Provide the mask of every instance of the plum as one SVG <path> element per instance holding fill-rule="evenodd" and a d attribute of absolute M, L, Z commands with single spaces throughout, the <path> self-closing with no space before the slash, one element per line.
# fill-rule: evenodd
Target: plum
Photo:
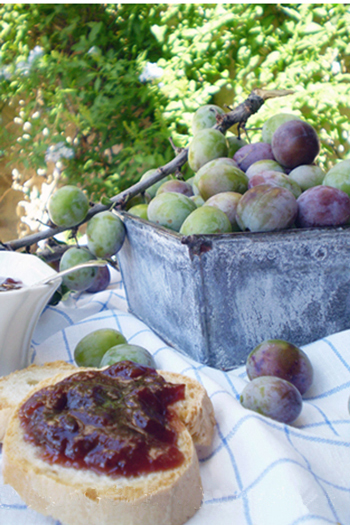
<path fill-rule="evenodd" d="M 299 185 L 294 181 L 290 179 L 286 174 L 277 171 L 269 170 L 265 171 L 253 176 L 249 179 L 248 186 L 249 189 L 255 186 L 262 184 L 270 184 L 274 186 L 283 187 L 287 189 L 292 192 L 295 197 L 297 198 L 301 195 L 302 191 Z"/>
<path fill-rule="evenodd" d="M 147 212 L 148 220 L 152 222 L 168 228 L 178 232 L 182 224 L 186 218 L 193 210 L 197 209 L 196 204 L 188 197 L 179 193 L 166 192 L 156 196 L 149 203 Z"/>
<path fill-rule="evenodd" d="M 171 192 L 180 193 L 185 195 L 189 197 L 194 195 L 194 193 L 191 184 L 181 180 L 173 179 L 174 180 L 169 180 L 163 183 L 158 189 L 156 193 L 156 195 L 167 192 Z"/>
<path fill-rule="evenodd" d="M 301 413 L 302 409 L 302 398 L 298 389 L 291 383 L 278 377 L 268 376 L 262 376 L 254 379 L 246 385 L 241 394 L 240 399 L 242 406 L 270 418 L 282 423 L 289 424 L 293 423 Z"/>
<path fill-rule="evenodd" d="M 297 346 L 289 342 L 278 339 L 269 339 L 259 344 L 252 350 L 248 356 L 246 364 L 246 369 L 249 379 L 254 379 L 261 376 L 275 376 L 290 382 L 297 388 L 302 396 L 310 387 L 313 380 L 313 367 L 307 355 Z"/>
<path fill-rule="evenodd" d="M 236 211 L 238 203 L 242 196 L 242 194 L 235 192 L 228 191 L 226 192 L 218 193 L 209 198 L 203 205 L 206 206 L 212 206 L 217 208 L 224 212 L 227 216 L 231 224 L 232 231 L 241 231 L 236 221 Z"/>
<path fill-rule="evenodd" d="M 227 156 L 228 150 L 225 136 L 219 131 L 216 129 L 209 128 L 198 131 L 191 141 L 188 150 L 188 163 L 191 169 L 196 172 L 206 163 L 214 159 Z"/>
<path fill-rule="evenodd" d="M 280 172 L 285 173 L 284 168 L 274 160 L 268 159 L 264 159 L 259 161 L 258 161 L 250 165 L 246 172 L 245 172 L 247 177 L 250 178 L 255 175 L 258 175 L 263 172 L 267 170 L 279 171 Z"/>
<path fill-rule="evenodd" d="M 310 188 L 304 191 L 297 200 L 298 206 L 298 214 L 296 220 L 297 227 L 303 227 L 341 226 L 348 223 L 350 218 L 350 198 L 348 194 L 338 188 L 322 185 L 318 185 Z"/>
<path fill-rule="evenodd" d="M 148 204 L 144 203 L 146 204 L 139 204 L 132 207 L 128 210 L 128 213 L 135 216 L 139 217 L 146 220 L 148 219 L 148 214 L 147 212 L 148 208 Z"/>
<path fill-rule="evenodd" d="M 200 107 L 196 111 L 193 116 L 192 121 L 192 132 L 194 136 L 198 131 L 208 128 L 212 128 L 217 122 L 216 116 L 225 114 L 224 110 L 220 107 L 216 105 L 212 104 L 208 104 Z"/>
<path fill-rule="evenodd" d="M 48 201 L 48 213 L 51 220 L 56 226 L 67 228 L 75 226 L 84 220 L 89 210 L 89 202 L 87 197 L 83 191 L 77 187 L 72 185 L 67 185 L 56 190 Z"/>
<path fill-rule="evenodd" d="M 322 184 L 326 174 L 319 166 L 310 164 L 312 165 L 301 165 L 296 168 L 292 170 L 288 173 L 289 178 L 297 182 L 301 189 L 304 191 L 314 186 L 320 185 Z"/>
<path fill-rule="evenodd" d="M 206 164 L 196 173 L 194 182 L 198 189 L 201 196 L 206 200 L 215 194 L 227 191 L 231 191 L 240 193 L 244 193 L 248 187 L 248 179 L 243 171 L 237 168 L 233 160 L 228 158 L 219 158 L 211 161 Z"/>
<path fill-rule="evenodd" d="M 180 234 L 184 235 L 203 234 L 201 235 L 207 234 L 230 233 L 232 230 L 231 224 L 226 214 L 219 209 L 211 206 L 202 206 L 197 208 L 190 214 L 188 216 L 183 223 L 180 230 Z"/>
<path fill-rule="evenodd" d="M 279 126 L 273 135 L 271 144 L 274 157 L 276 161 L 284 167 L 292 169 L 304 164 L 312 164 L 318 155 L 320 150 L 320 144 L 318 136 L 314 128 L 309 124 L 301 120 L 290 120 Z"/>
<path fill-rule="evenodd" d="M 126 231 L 123 221 L 113 212 L 107 210 L 99 213 L 92 217 L 88 222 L 86 230 L 88 250 L 97 257 L 102 258 L 108 258 L 117 253 L 121 248 L 125 239 Z"/>
<path fill-rule="evenodd" d="M 77 365 L 87 367 L 99 367 L 102 358 L 108 349 L 116 345 L 128 343 L 126 339 L 121 332 L 111 328 L 103 328 L 91 332 L 84 336 L 77 344 L 74 350 L 74 358 Z"/>
<path fill-rule="evenodd" d="M 233 158 L 237 163 L 239 168 L 245 172 L 246 172 L 251 165 L 256 162 L 260 160 L 276 160 L 272 151 L 271 145 L 267 143 L 259 142 L 248 144 L 241 148 L 234 154 Z"/>
<path fill-rule="evenodd" d="M 101 368 L 112 365 L 123 360 L 127 360 L 141 364 L 141 365 L 156 368 L 156 363 L 152 355 L 148 350 L 141 346 L 125 343 L 123 344 L 118 344 L 108 349 L 104 354 L 99 365 L 100 369 Z"/>
<path fill-rule="evenodd" d="M 332 167 L 326 174 L 322 184 L 333 187 L 337 188 L 345 192 L 350 196 L 350 159 L 339 162 Z"/>
<path fill-rule="evenodd" d="M 264 184 L 253 187 L 245 192 L 237 205 L 236 218 L 237 223 L 242 231 L 249 230 L 253 232 L 264 232 L 280 230 L 288 228 L 292 226 L 297 215 L 298 207 L 297 201 L 293 194 L 287 189 Z"/>

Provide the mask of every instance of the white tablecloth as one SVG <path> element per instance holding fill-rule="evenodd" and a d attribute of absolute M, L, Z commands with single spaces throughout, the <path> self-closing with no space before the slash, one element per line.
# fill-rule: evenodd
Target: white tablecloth
<path fill-rule="evenodd" d="M 119 273 L 113 272 L 112 284 L 105 291 L 95 294 L 76 294 L 55 307 L 49 306 L 43 313 L 35 330 L 31 350 L 32 362 L 39 363 L 60 359 L 72 362 L 75 344 L 87 333 L 102 327 L 116 328 L 123 333 L 129 342 L 143 346 L 153 354 L 159 368 L 186 374 L 197 379 L 205 386 L 214 406 L 217 424 L 212 450 L 199 460 L 204 490 L 203 506 L 187 525 L 307 525 L 350 525 L 350 418 L 348 410 L 348 401 L 350 394 L 350 331 L 335 334 L 303 347 L 313 363 L 315 373 L 314 384 L 305 396 L 302 413 L 293 425 L 284 425 L 245 409 L 239 404 L 239 396 L 247 380 L 244 367 L 228 372 L 222 372 L 195 362 L 169 347 L 143 323 L 128 313 L 124 290 Z M 40 515 L 27 507 L 12 488 L 3 484 L 0 476 L 0 525 L 60 525 L 54 520 Z"/>

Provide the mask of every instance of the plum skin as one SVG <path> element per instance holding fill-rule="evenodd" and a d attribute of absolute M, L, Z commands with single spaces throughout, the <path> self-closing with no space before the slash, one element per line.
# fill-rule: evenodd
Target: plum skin
<path fill-rule="evenodd" d="M 270 376 L 262 376 L 254 379 L 246 385 L 241 394 L 240 401 L 243 407 L 254 411 L 265 416 L 282 423 L 289 424 L 293 423 L 301 413 L 302 407 L 302 397 L 298 389 L 291 383 L 278 377 Z"/>
<path fill-rule="evenodd" d="M 246 172 L 251 165 L 258 161 L 263 160 L 276 160 L 273 153 L 271 145 L 267 143 L 259 142 L 244 145 L 242 148 L 241 148 L 234 154 L 233 159 L 237 162 L 238 166 L 242 171 Z"/>
<path fill-rule="evenodd" d="M 300 120 L 290 120 L 279 126 L 273 135 L 271 144 L 274 157 L 276 161 L 284 167 L 293 169 L 300 165 L 311 164 L 316 158 L 320 150 L 320 143 L 315 129 L 309 124 Z"/>
<path fill-rule="evenodd" d="M 258 345 L 252 350 L 248 356 L 246 364 L 246 369 L 249 379 L 253 379 L 263 376 L 274 376 L 285 380 L 293 384 L 299 391 L 303 395 L 310 387 L 313 381 L 313 367 L 307 355 L 299 348 L 295 345 L 286 341 L 275 339 L 271 339 L 263 342 Z"/>
<path fill-rule="evenodd" d="M 248 230 L 256 232 L 263 232 L 281 230 L 291 227 L 297 215 L 298 207 L 296 198 L 289 190 L 279 187 L 266 184 L 263 184 L 253 187 L 244 193 L 237 206 L 236 213 L 236 220 L 238 225 L 242 231 Z"/>
<path fill-rule="evenodd" d="M 311 227 L 334 226 L 339 226 L 347 224 L 350 218 L 350 197 L 343 191 L 339 189 L 324 185 L 318 185 L 304 191 L 297 200 L 298 204 L 298 213 L 295 224 L 299 227 Z"/>

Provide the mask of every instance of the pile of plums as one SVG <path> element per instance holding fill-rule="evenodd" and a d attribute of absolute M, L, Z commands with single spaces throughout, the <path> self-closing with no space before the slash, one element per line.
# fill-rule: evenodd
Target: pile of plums
<path fill-rule="evenodd" d="M 147 189 L 145 202 L 129 208 L 130 213 L 184 235 L 215 233 L 226 233 L 240 231 L 263 232 L 282 230 L 290 228 L 303 228 L 347 225 L 350 220 L 350 160 L 340 161 L 326 173 L 317 163 L 320 147 L 320 141 L 314 128 L 296 115 L 280 113 L 268 119 L 262 127 L 261 142 L 249 143 L 231 134 L 226 136 L 213 127 L 217 114 L 222 115 L 223 110 L 214 104 L 200 107 L 193 117 L 192 127 L 193 135 L 188 148 L 188 164 L 194 174 L 185 181 L 168 177 Z M 148 178 L 156 169 L 144 173 L 143 178 Z"/>

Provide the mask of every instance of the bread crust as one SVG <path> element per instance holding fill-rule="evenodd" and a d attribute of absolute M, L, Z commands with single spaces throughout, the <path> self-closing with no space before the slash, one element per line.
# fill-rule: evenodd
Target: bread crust
<path fill-rule="evenodd" d="M 4 482 L 12 485 L 28 506 L 41 513 L 59 520 L 66 525 L 140 525 L 182 525 L 197 511 L 201 504 L 202 496 L 202 487 L 195 444 L 206 445 L 212 441 L 215 422 L 212 405 L 206 391 L 198 382 L 180 374 L 163 371 L 158 372 L 169 382 L 186 384 L 186 399 L 174 404 L 173 409 L 178 415 L 179 436 L 178 445 L 185 458 L 182 464 L 176 468 L 135 477 L 113 477 L 86 470 L 49 464 L 42 459 L 37 448 L 24 440 L 23 430 L 20 424 L 19 415 L 20 406 L 36 391 L 84 369 L 74 367 L 39 383 L 14 409 L 7 427 L 3 448 L 3 474 Z"/>

